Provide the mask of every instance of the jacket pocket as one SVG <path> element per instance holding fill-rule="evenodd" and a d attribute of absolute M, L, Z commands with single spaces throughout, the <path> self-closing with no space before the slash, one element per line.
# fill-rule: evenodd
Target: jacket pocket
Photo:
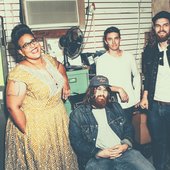
<path fill-rule="evenodd" d="M 121 134 L 122 134 L 125 122 L 126 121 L 124 117 L 120 116 L 118 117 L 110 122 L 109 121 L 109 126 L 112 128 L 115 133 L 120 135 Z"/>
<path fill-rule="evenodd" d="M 97 125 L 81 125 L 82 132 L 84 139 L 88 141 L 88 142 L 92 142 L 95 136 L 96 129 Z"/>

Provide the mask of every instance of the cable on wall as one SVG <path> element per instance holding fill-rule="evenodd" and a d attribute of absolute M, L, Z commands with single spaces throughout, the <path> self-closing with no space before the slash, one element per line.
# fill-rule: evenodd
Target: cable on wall
<path fill-rule="evenodd" d="M 138 57 L 140 49 L 140 28 L 141 30 L 140 25 L 141 11 L 140 13 L 141 7 L 141 0 L 140 1 L 139 3 L 138 1 L 138 28 L 137 41 L 136 55 L 136 57 Z"/>
<path fill-rule="evenodd" d="M 89 12 L 90 0 L 88 0 L 88 4 L 86 8 L 86 13 L 87 17 L 85 25 L 84 33 L 83 34 L 85 35 L 88 23 L 89 19 L 89 14 L 90 16 Z"/>
<path fill-rule="evenodd" d="M 138 28 L 137 43 L 136 54 L 136 58 L 139 58 L 139 54 L 141 42 L 141 38 L 140 34 L 141 32 L 140 31 L 141 27 L 140 26 L 141 12 L 141 0 L 140 1 L 139 3 L 138 1 Z M 144 77 L 145 76 L 141 73 L 143 72 L 140 73 L 141 77 L 141 83 L 142 81 L 143 83 Z M 143 84 L 142 82 L 141 84 L 141 89 L 145 88 L 143 86 Z"/>
<path fill-rule="evenodd" d="M 87 44 L 89 37 L 91 29 L 92 31 L 92 25 L 93 27 L 93 33 L 94 37 L 93 35 L 94 41 L 94 48 L 96 52 L 96 43 L 95 39 L 96 41 L 95 30 L 95 22 L 94 15 L 95 7 L 95 3 L 92 3 L 89 7 L 88 11 L 89 15 L 91 15 L 92 16 L 91 21 L 89 26 L 90 26 L 86 40 L 85 44 L 86 46 L 86 42 Z"/>

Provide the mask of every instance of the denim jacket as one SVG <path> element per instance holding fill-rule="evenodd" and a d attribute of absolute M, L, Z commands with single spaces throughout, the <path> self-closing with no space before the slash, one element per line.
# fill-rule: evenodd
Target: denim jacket
<path fill-rule="evenodd" d="M 95 146 L 97 137 L 98 129 L 98 125 L 92 112 L 92 107 L 89 105 L 81 105 L 73 111 L 70 115 L 69 132 L 70 141 L 73 148 L 78 157 L 78 159 L 79 165 L 84 164 L 85 165 L 90 158 L 95 157 L 95 155 L 101 150 Z M 112 107 L 106 107 L 106 112 L 108 123 L 111 128 L 119 137 L 121 140 L 121 144 L 126 143 L 130 146 L 132 146 L 133 133 L 133 129 L 132 125 L 128 122 L 126 118 L 123 110 L 119 104 L 120 103 L 114 102 L 113 101 Z"/>
<path fill-rule="evenodd" d="M 156 45 L 152 47 L 148 45 L 147 45 L 144 51 L 142 59 L 143 59 L 142 63 L 143 67 L 143 73 L 145 78 L 144 83 L 144 90 L 147 90 L 148 92 L 149 107 L 153 106 L 152 105 L 153 100 L 155 92 L 156 81 L 157 77 L 158 69 L 159 64 L 162 64 L 160 63 L 162 56 L 163 58 L 163 52 L 160 52 L 158 48 L 158 45 Z M 166 50 L 169 65 L 170 67 L 170 45 L 167 48 L 167 52 Z"/>

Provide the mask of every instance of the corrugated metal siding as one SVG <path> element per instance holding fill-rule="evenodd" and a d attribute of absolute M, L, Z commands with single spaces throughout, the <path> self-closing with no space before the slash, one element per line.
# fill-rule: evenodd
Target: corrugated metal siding
<path fill-rule="evenodd" d="M 4 21 L 4 26 L 6 37 L 7 44 L 6 49 L 7 47 L 7 52 L 8 68 L 10 69 L 14 67 L 15 66 L 15 62 L 12 56 L 11 57 L 9 50 L 10 52 L 10 45 L 9 43 L 11 39 L 11 31 L 14 26 L 18 23 L 20 22 L 19 19 L 19 0 L 0 0 L 0 15 L 3 17 Z"/>
<path fill-rule="evenodd" d="M 83 52 L 93 52 L 103 50 L 103 43 L 102 39 L 104 30 L 108 27 L 113 26 L 118 27 L 121 31 L 121 39 L 122 37 L 121 45 L 121 49 L 129 51 L 135 55 L 138 65 L 138 66 L 141 71 L 141 53 L 142 53 L 145 41 L 145 32 L 149 31 L 151 27 L 152 5 L 152 0 L 96 0 L 90 0 L 88 3 L 88 0 L 85 0 L 85 7 L 87 7 L 89 3 L 90 5 L 94 2 L 95 6 L 94 14 L 92 15 L 86 16 L 86 20 L 87 26 L 85 36 L 85 47 Z"/>
<path fill-rule="evenodd" d="M 130 51 L 136 56 L 137 63 L 139 68 L 141 68 L 141 52 L 143 51 L 145 34 L 144 33 L 150 31 L 151 24 L 152 0 L 89 0 L 85 0 L 85 8 L 90 4 L 94 3 L 96 8 L 93 15 L 86 16 L 86 22 L 88 17 L 87 27 L 85 35 L 85 47 L 83 52 L 94 52 L 98 51 L 103 50 L 103 45 L 102 38 L 104 30 L 108 27 L 113 25 L 117 27 L 121 30 L 122 40 L 121 45 L 122 49 Z M 19 0 L 0 0 L 0 15 L 4 17 L 5 26 L 4 26 L 6 31 L 7 41 L 8 43 L 10 40 L 10 36 L 12 28 L 19 22 Z M 15 64 L 14 59 L 10 55 L 8 51 L 8 45 L 7 50 L 9 69 L 11 69 Z"/>

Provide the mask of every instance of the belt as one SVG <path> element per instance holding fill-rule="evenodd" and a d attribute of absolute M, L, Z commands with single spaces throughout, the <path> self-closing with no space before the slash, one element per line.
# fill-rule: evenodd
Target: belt
<path fill-rule="evenodd" d="M 170 105 L 170 102 L 166 102 L 154 100 L 160 105 Z"/>

